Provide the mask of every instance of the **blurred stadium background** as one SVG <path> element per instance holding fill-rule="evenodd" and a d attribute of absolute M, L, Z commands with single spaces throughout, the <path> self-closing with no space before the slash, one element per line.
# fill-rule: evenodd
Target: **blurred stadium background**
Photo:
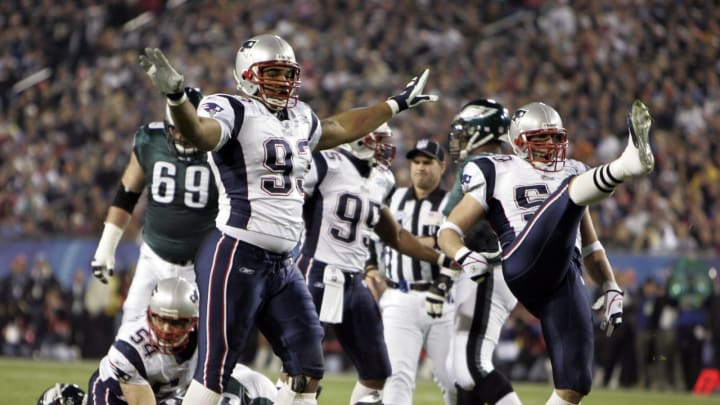
<path fill-rule="evenodd" d="M 691 391 L 702 368 L 720 368 L 720 167 L 720 9 L 715 1 L 630 0 L 396 1 L 338 0 L 249 1 L 77 0 L 66 1 L 10 0 L 0 3 L 0 331 L 2 356 L 65 361 L 101 358 L 111 342 L 138 251 L 143 203 L 136 208 L 134 220 L 118 252 L 119 273 L 109 288 L 94 281 L 88 268 L 108 205 L 131 150 L 133 132 L 143 123 L 162 119 L 164 103 L 137 65 L 137 53 L 146 46 L 160 46 L 185 75 L 187 84 L 201 87 L 205 93 L 235 91 L 231 71 L 239 41 L 261 32 L 277 32 L 291 43 L 303 68 L 301 97 L 321 116 L 385 98 L 425 66 L 432 68 L 427 88 L 441 96 L 439 103 L 397 117 L 391 122 L 399 149 L 394 168 L 400 186 L 409 183 L 404 153 L 421 136 L 445 142 L 450 119 L 463 103 L 477 97 L 493 97 L 511 109 L 539 99 L 557 107 L 570 134 L 571 156 L 594 166 L 618 155 L 626 139 L 625 116 L 634 98 L 644 99 L 654 116 L 653 146 L 658 157 L 655 173 L 618 190 L 615 196 L 592 210 L 597 227 L 626 293 L 625 323 L 615 338 L 597 337 L 597 387 L 634 389 L 626 392 Z M 497 362 L 515 381 L 548 383 L 543 344 L 536 321 L 519 307 L 505 328 Z M 326 345 L 329 372 L 347 372 L 350 366 L 331 337 Z M 262 369 L 274 369 L 261 338 L 252 362 Z M 452 164 L 445 175 L 448 186 L 455 174 Z"/>

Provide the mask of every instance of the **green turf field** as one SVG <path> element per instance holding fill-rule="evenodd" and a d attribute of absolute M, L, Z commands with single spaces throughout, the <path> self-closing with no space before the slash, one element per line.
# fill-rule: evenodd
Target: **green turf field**
<path fill-rule="evenodd" d="M 0 357 L 0 390 L 3 394 L 0 405 L 33 405 L 45 388 L 56 382 L 74 382 L 86 390 L 88 377 L 95 370 L 97 362 L 81 362 L 65 363 L 5 358 Z M 720 396 L 706 397 L 697 397 L 684 393 L 665 393 L 634 390 L 618 390 L 596 389 L 581 404 L 586 405 L 685 405 L 720 404 Z M 347 405 L 349 396 L 356 377 L 346 374 L 327 375 L 323 382 L 323 390 L 318 404 L 325 405 Z M 516 389 L 525 405 L 543 405 L 551 390 L 550 386 L 543 384 L 524 384 L 516 384 Z M 419 380 L 414 399 L 414 405 L 442 405 L 442 400 L 437 387 L 430 380 Z M 273 381 L 277 375 L 267 374 Z"/>

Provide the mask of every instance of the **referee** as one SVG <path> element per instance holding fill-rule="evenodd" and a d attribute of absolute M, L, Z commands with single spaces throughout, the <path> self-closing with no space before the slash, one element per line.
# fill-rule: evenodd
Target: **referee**
<path fill-rule="evenodd" d="M 445 362 L 449 354 L 449 343 L 451 339 L 453 304 L 444 305 L 442 317 L 431 318 L 425 310 L 425 295 L 441 268 L 437 264 L 414 259 L 388 248 L 386 252 L 385 263 L 368 263 L 384 269 L 388 287 L 381 296 L 379 303 L 382 312 L 385 338 L 393 374 L 386 381 L 384 393 L 384 403 L 395 404 L 411 404 L 421 352 L 423 347 L 432 361 L 433 371 L 445 398 L 445 403 L 454 403 L 456 389 L 445 368 Z M 439 143 L 428 139 L 422 139 L 405 155 L 410 162 L 411 187 L 397 188 L 389 197 L 388 206 L 394 217 L 402 227 L 420 238 L 422 243 L 436 248 L 436 232 L 443 219 L 442 211 L 447 201 L 447 191 L 439 187 L 446 166 L 445 152 Z"/>
<path fill-rule="evenodd" d="M 442 222 L 443 216 L 442 212 L 447 200 L 447 191 L 439 187 L 446 166 L 445 161 L 445 152 L 439 143 L 426 139 L 417 141 L 414 149 L 410 150 L 406 156 L 410 163 L 410 174 L 412 186 L 396 189 L 389 197 L 388 207 L 400 225 L 411 233 L 421 238 L 421 242 L 435 248 L 435 240 L 437 229 Z M 389 261 L 387 271 L 390 287 L 394 285 L 402 289 L 414 289 L 425 291 L 439 272 L 438 264 L 418 260 L 391 249 L 389 253 Z"/>

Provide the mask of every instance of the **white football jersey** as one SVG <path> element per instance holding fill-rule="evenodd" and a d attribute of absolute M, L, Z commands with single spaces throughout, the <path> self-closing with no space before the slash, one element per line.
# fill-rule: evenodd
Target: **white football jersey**
<path fill-rule="evenodd" d="M 380 212 L 385 200 L 394 187 L 394 176 L 389 169 L 381 165 L 371 167 L 367 161 L 356 158 L 344 150 L 327 150 L 313 154 L 313 165 L 305 180 L 305 191 L 308 197 L 305 210 L 306 231 L 302 249 L 302 254 L 350 272 L 362 272 L 368 255 L 368 240 L 380 218 Z"/>
<path fill-rule="evenodd" d="M 509 245 L 523 229 L 546 198 L 558 188 L 564 179 L 570 176 L 579 174 L 587 170 L 587 166 L 579 161 L 568 159 L 563 169 L 557 172 L 545 172 L 537 169 L 527 161 L 514 155 L 500 155 L 476 157 L 465 166 L 461 181 L 464 193 L 469 193 L 482 205 L 486 212 L 486 217 L 499 237 L 503 248 Z"/>
<path fill-rule="evenodd" d="M 311 152 L 319 141 L 321 134 L 320 121 L 307 104 L 299 101 L 295 107 L 274 113 L 256 100 L 235 95 L 216 94 L 204 97 L 198 108 L 198 116 L 216 119 L 222 129 L 221 140 L 208 159 L 217 183 L 219 195 L 219 212 L 215 223 L 219 230 L 238 239 L 243 239 L 246 231 L 262 234 L 261 240 L 269 241 L 263 248 L 281 253 L 289 251 L 295 246 L 303 229 L 302 208 L 304 200 L 302 180 L 311 165 Z"/>
<path fill-rule="evenodd" d="M 149 339 L 151 333 L 145 316 L 126 323 L 121 327 L 107 355 L 101 359 L 99 367 L 99 378 L 103 381 L 113 380 L 119 383 L 134 385 L 141 385 L 148 384 L 152 387 L 158 402 L 162 400 L 182 396 L 192 379 L 197 362 L 197 351 L 194 337 L 192 343 L 193 347 L 188 349 L 177 355 L 160 353 Z"/>

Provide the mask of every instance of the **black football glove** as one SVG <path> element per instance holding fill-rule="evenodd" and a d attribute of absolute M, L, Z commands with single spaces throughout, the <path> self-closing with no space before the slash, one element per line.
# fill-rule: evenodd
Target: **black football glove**
<path fill-rule="evenodd" d="M 401 93 L 390 97 L 386 102 L 391 108 L 393 115 L 405 110 L 416 107 L 420 104 L 427 102 L 434 102 L 438 100 L 438 95 L 421 94 L 426 83 L 429 73 L 429 69 L 426 69 L 419 77 L 415 77 L 409 82 Z"/>

